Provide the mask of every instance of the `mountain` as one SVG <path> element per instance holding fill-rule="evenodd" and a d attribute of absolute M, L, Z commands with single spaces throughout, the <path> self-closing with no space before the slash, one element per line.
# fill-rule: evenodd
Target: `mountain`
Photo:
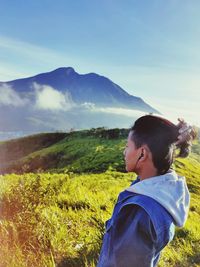
<path fill-rule="evenodd" d="M 31 77 L 23 79 L 20 79 L 4 83 L 13 88 L 22 95 L 33 92 L 34 90 L 34 84 L 47 85 L 63 93 L 68 92 L 72 101 L 78 104 L 91 103 L 101 107 L 119 107 L 135 109 L 142 111 L 149 112 L 157 113 L 159 112 L 144 102 L 141 98 L 133 96 L 129 94 L 119 86 L 107 78 L 94 73 L 84 74 L 78 74 L 74 69 L 70 67 L 64 68 L 59 68 L 51 72 L 41 74 Z M 0 82 L 0 87 L 2 84 Z"/>
<path fill-rule="evenodd" d="M 19 131 L 38 132 L 45 131 L 68 130 L 72 128 L 80 129 L 103 126 L 110 127 L 129 127 L 134 118 L 139 116 L 134 114 L 139 112 L 152 113 L 159 113 L 158 111 L 143 101 L 140 97 L 132 96 L 119 86 L 107 78 L 94 73 L 82 74 L 78 74 L 72 67 L 63 67 L 50 72 L 39 74 L 35 76 L 6 82 L 0 82 L 0 131 L 19 132 Z"/>

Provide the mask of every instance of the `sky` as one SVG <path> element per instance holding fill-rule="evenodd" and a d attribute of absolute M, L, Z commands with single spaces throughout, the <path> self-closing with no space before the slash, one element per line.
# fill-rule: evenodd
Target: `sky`
<path fill-rule="evenodd" d="M 140 97 L 170 119 L 175 121 L 177 117 L 182 117 L 190 123 L 200 126 L 199 110 L 200 94 L 200 0 L 124 0 L 78 0 L 74 1 L 68 0 L 61 0 L 57 1 L 51 0 L 23 0 L 14 1 L 0 0 L 0 81 L 7 81 L 31 76 L 53 70 L 59 67 L 72 67 L 79 73 L 85 73 L 94 72 L 107 77 L 131 94 Z"/>

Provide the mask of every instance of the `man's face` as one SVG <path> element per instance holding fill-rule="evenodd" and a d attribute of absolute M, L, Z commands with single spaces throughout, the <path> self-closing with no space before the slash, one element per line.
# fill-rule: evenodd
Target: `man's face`
<path fill-rule="evenodd" d="M 128 136 L 127 143 L 124 152 L 124 157 L 125 161 L 126 169 L 128 172 L 136 172 L 137 174 L 137 167 L 138 159 L 141 153 L 141 149 L 140 148 L 136 148 L 136 146 L 134 142 L 131 138 L 133 131 L 131 131 Z"/>

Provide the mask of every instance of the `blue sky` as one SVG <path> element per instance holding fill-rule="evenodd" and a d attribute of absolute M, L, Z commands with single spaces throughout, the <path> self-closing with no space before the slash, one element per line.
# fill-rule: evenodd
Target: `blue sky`
<path fill-rule="evenodd" d="M 109 78 L 131 94 L 141 97 L 147 102 L 159 110 L 170 118 L 183 117 L 190 122 L 200 125 L 199 113 L 200 93 L 200 4 L 200 0 L 123 0 L 78 0 L 74 1 L 68 0 L 55 1 L 51 0 L 24 0 L 12 1 L 0 0 L 0 81 L 6 81 L 18 78 L 26 77 L 40 73 L 49 71 L 62 66 L 73 66 L 78 73 L 96 72 Z"/>

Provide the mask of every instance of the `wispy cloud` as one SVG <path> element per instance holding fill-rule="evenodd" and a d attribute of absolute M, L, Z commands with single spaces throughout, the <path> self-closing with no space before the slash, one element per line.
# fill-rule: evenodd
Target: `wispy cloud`
<path fill-rule="evenodd" d="M 71 55 L 65 51 L 60 51 L 37 45 L 27 42 L 23 41 L 0 35 L 0 52 L 1 62 L 0 73 L 0 80 L 6 80 L 10 79 L 15 79 L 21 77 L 34 75 L 38 73 L 47 71 L 52 70 L 58 67 L 65 66 L 77 66 L 80 61 L 80 58 L 77 58 L 76 55 Z M 7 57 L 4 60 L 4 55 Z"/>
<path fill-rule="evenodd" d="M 84 73 L 95 72 L 103 74 L 105 69 L 105 64 L 100 64 L 98 60 L 88 56 L 78 54 L 77 51 L 70 51 L 69 53 L 67 49 L 49 48 L 45 46 L 41 46 L 17 39 L 12 38 L 5 36 L 0 35 L 0 56 L 1 60 L 0 73 L 0 81 L 4 81 L 13 80 L 17 78 L 22 78 L 53 70 L 59 67 L 66 66 L 66 67 L 70 66 L 75 68 L 77 72 Z M 4 54 L 6 56 L 4 59 Z"/>
<path fill-rule="evenodd" d="M 85 102 L 81 104 L 81 107 L 85 108 L 89 110 L 95 110 L 96 108 L 94 103 L 89 102 Z"/>
<path fill-rule="evenodd" d="M 3 36 L 0 36 L 0 48 L 6 50 L 6 51 L 10 51 L 13 53 L 17 53 L 25 57 L 31 58 L 35 60 L 38 59 L 42 62 L 48 63 L 53 61 L 51 60 L 61 60 L 62 63 L 63 61 L 63 55 L 60 53 L 45 47 L 40 46 L 36 45 L 26 42 L 19 40 L 18 40 Z"/>
<path fill-rule="evenodd" d="M 12 87 L 6 84 L 4 84 L 0 86 L 0 106 L 2 105 L 7 106 L 11 106 L 18 107 L 26 105 L 28 103 L 28 99 L 24 98 L 21 98 L 12 88 Z"/>
<path fill-rule="evenodd" d="M 33 87 L 35 90 L 35 99 L 36 97 L 35 108 L 38 109 L 56 111 L 63 110 L 61 111 L 66 111 L 72 108 L 73 106 L 74 105 L 72 100 L 67 92 L 65 93 L 60 92 L 52 87 L 47 85 L 42 85 L 35 83 L 33 83 Z"/>
<path fill-rule="evenodd" d="M 138 117 L 143 115 L 146 113 L 138 110 L 137 110 L 121 108 L 109 107 L 97 107 L 94 103 L 86 102 L 82 104 L 81 105 L 81 106 L 92 112 L 99 113 L 106 113 L 110 114 L 121 115 L 129 117 L 138 116 Z"/>
<path fill-rule="evenodd" d="M 130 117 L 136 116 L 139 117 L 145 114 L 146 113 L 138 110 L 127 109 L 123 108 L 105 107 L 107 108 L 96 108 L 95 111 L 98 112 L 113 114 L 117 115 L 121 115 L 125 116 Z"/>

